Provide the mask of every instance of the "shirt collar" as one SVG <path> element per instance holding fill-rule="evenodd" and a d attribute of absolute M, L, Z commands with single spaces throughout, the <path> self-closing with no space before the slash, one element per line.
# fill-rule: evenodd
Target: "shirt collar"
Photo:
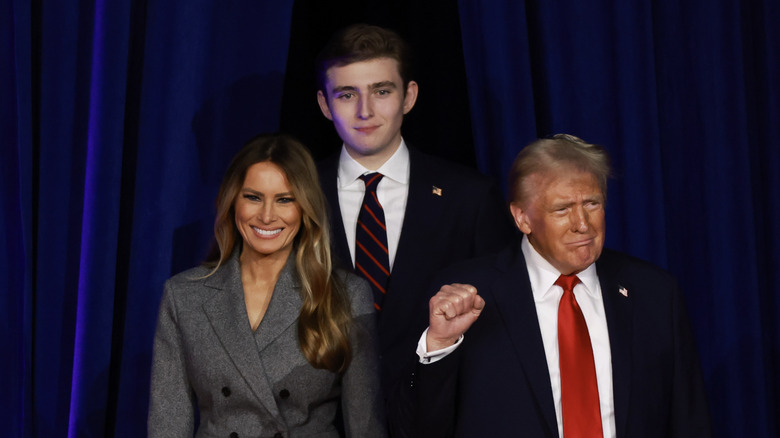
<path fill-rule="evenodd" d="M 525 258 L 533 295 L 536 302 L 541 301 L 547 298 L 554 290 L 552 286 L 561 274 L 540 254 L 536 250 L 530 243 L 526 234 L 522 239 L 521 248 Z M 578 273 L 577 276 L 585 287 L 588 294 L 594 297 L 598 296 L 598 278 L 596 270 L 595 263 L 593 263 L 584 270 Z"/>
<path fill-rule="evenodd" d="M 408 184 L 409 176 L 409 151 L 402 137 L 400 146 L 396 151 L 376 172 L 382 173 L 385 178 L 389 178 L 403 184 Z M 341 188 L 351 185 L 362 175 L 373 171 L 366 168 L 350 156 L 346 150 L 346 146 L 342 146 L 339 162 L 338 173 L 338 181 Z"/>

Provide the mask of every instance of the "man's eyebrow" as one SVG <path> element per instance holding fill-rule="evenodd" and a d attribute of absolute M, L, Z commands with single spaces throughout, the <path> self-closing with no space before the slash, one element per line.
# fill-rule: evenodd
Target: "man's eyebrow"
<path fill-rule="evenodd" d="M 393 89 L 397 88 L 396 84 L 394 82 L 390 81 L 382 81 L 380 82 L 374 83 L 369 86 L 369 89 L 373 89 L 372 90 L 380 88 L 393 88 Z"/>
<path fill-rule="evenodd" d="M 339 93 L 347 91 L 356 91 L 357 89 L 356 87 L 352 86 L 336 86 L 338 87 L 334 87 L 331 91 L 331 93 L 336 94 L 334 93 Z"/>

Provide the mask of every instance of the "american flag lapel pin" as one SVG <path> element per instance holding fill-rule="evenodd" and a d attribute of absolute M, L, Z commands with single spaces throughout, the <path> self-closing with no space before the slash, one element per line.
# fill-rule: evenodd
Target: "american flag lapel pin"
<path fill-rule="evenodd" d="M 432 194 L 441 197 L 442 195 L 442 189 L 436 186 L 432 186 Z"/>
<path fill-rule="evenodd" d="M 625 297 L 628 297 L 628 291 L 625 287 L 621 286 L 619 286 L 619 293 Z"/>

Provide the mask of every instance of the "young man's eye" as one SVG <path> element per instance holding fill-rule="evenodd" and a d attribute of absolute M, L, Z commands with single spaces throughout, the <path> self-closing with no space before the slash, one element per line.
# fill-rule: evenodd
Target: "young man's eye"
<path fill-rule="evenodd" d="M 390 90 L 382 89 L 378 90 L 377 89 L 377 94 L 381 96 L 389 95 L 391 92 Z"/>
<path fill-rule="evenodd" d="M 351 99 L 354 95 L 351 93 L 343 93 L 339 95 L 338 94 L 337 98 L 343 100 L 347 100 Z"/>

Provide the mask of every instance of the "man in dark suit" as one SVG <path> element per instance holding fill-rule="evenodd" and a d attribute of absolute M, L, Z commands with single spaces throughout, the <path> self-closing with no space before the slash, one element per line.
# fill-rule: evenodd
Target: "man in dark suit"
<path fill-rule="evenodd" d="M 604 249 L 606 184 L 610 164 L 605 150 L 572 136 L 558 135 L 527 145 L 514 162 L 510 179 L 511 212 L 524 237 L 499 254 L 456 265 L 442 276 L 440 284 L 453 283 L 443 286 L 429 302 L 429 326 L 418 345 L 419 364 L 393 404 L 392 423 L 416 436 L 501 437 L 710 437 L 710 425 L 701 371 L 683 300 L 675 279 L 662 269 L 627 255 Z"/>
<path fill-rule="evenodd" d="M 408 362 L 420 332 L 427 324 L 427 290 L 434 273 L 453 262 L 500 250 L 515 232 L 497 186 L 488 178 L 472 170 L 425 154 L 407 145 L 400 134 L 403 118 L 415 105 L 419 85 L 409 78 L 409 55 L 405 44 L 396 33 L 376 26 L 354 25 L 335 34 L 318 56 L 317 65 L 319 90 L 316 98 L 324 116 L 331 120 L 344 143 L 339 154 L 319 163 L 321 184 L 331 207 L 334 252 L 343 262 L 368 279 L 375 291 L 380 345 L 382 384 L 388 392 L 400 374 L 401 364 Z M 371 253 L 368 263 L 359 261 L 369 251 L 359 241 L 360 211 L 377 207 L 363 205 L 363 200 L 374 195 L 384 216 L 380 221 L 384 236 L 378 239 L 385 261 Z M 378 186 L 368 195 L 362 176 L 380 174 Z M 364 263 L 380 264 L 378 278 Z"/>

